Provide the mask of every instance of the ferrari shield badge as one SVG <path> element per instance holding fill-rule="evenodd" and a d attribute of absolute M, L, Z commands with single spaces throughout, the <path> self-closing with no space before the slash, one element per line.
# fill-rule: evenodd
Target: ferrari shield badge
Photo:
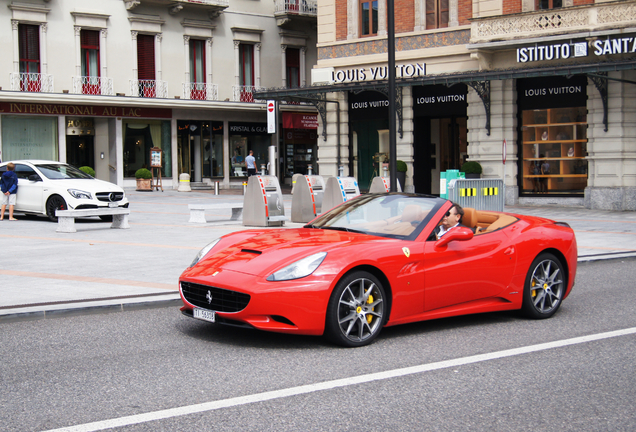
<path fill-rule="evenodd" d="M 407 258 L 410 256 L 410 251 L 408 247 L 403 247 L 402 250 Z"/>

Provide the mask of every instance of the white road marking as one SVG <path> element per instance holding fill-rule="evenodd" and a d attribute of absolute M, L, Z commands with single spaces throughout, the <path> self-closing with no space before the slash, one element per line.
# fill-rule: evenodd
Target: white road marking
<path fill-rule="evenodd" d="M 91 432 L 143 423 L 170 418 L 260 402 L 354 385 L 432 371 L 446 368 L 455 367 L 514 356 L 591 342 L 616 337 L 636 334 L 636 327 L 625 329 L 534 345 L 433 363 L 340 379 L 320 383 L 305 385 L 216 401 L 163 410 L 73 426 L 51 430 L 46 432 Z"/>

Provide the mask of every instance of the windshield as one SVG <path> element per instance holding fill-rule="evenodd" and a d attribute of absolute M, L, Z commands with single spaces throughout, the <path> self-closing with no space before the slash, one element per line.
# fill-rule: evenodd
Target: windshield
<path fill-rule="evenodd" d="M 52 180 L 63 179 L 90 179 L 94 178 L 89 175 L 70 165 L 60 164 L 42 164 L 36 166 L 42 173 L 45 177 Z"/>
<path fill-rule="evenodd" d="M 411 194 L 393 193 L 395 194 L 368 194 L 362 195 L 339 206 L 315 220 L 309 227 L 327 229 L 336 229 L 394 238 L 414 239 L 424 227 L 437 210 L 446 200 L 434 197 L 429 197 Z"/>

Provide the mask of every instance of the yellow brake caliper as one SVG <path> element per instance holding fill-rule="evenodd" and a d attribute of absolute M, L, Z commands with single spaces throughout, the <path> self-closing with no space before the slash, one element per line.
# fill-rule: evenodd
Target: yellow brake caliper
<path fill-rule="evenodd" d="M 536 289 L 534 289 L 534 288 L 536 284 L 536 280 L 533 278 L 531 286 L 533 287 L 531 294 L 532 298 L 535 298 L 537 294 L 536 293 Z"/>
<path fill-rule="evenodd" d="M 370 314 L 366 316 L 368 324 L 371 324 L 373 318 Z M 373 296 L 371 295 L 369 295 L 367 302 L 367 304 L 372 304 L 373 302 Z M 374 308 L 370 309 L 373 311 L 374 311 Z"/>

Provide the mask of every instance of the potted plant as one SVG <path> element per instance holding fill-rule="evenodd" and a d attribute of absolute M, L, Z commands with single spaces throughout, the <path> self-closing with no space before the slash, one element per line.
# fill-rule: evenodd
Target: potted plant
<path fill-rule="evenodd" d="M 144 168 L 139 168 L 135 173 L 137 184 L 136 190 L 141 191 L 152 191 L 152 185 L 151 181 L 152 177 L 152 173 L 148 169 Z"/>
<path fill-rule="evenodd" d="M 464 172 L 467 179 L 472 178 L 481 178 L 482 170 L 482 166 L 478 162 L 474 161 L 466 161 L 461 167 L 461 172 Z"/>
<path fill-rule="evenodd" d="M 396 161 L 397 167 L 397 172 L 396 177 L 397 179 L 400 183 L 402 191 L 404 191 L 406 178 L 406 173 L 408 168 L 407 164 L 403 161 L 402 160 L 398 160 Z"/>
<path fill-rule="evenodd" d="M 88 166 L 81 166 L 83 167 L 79 167 L 79 170 L 91 176 L 91 177 L 95 177 L 95 170 L 92 168 Z"/>

